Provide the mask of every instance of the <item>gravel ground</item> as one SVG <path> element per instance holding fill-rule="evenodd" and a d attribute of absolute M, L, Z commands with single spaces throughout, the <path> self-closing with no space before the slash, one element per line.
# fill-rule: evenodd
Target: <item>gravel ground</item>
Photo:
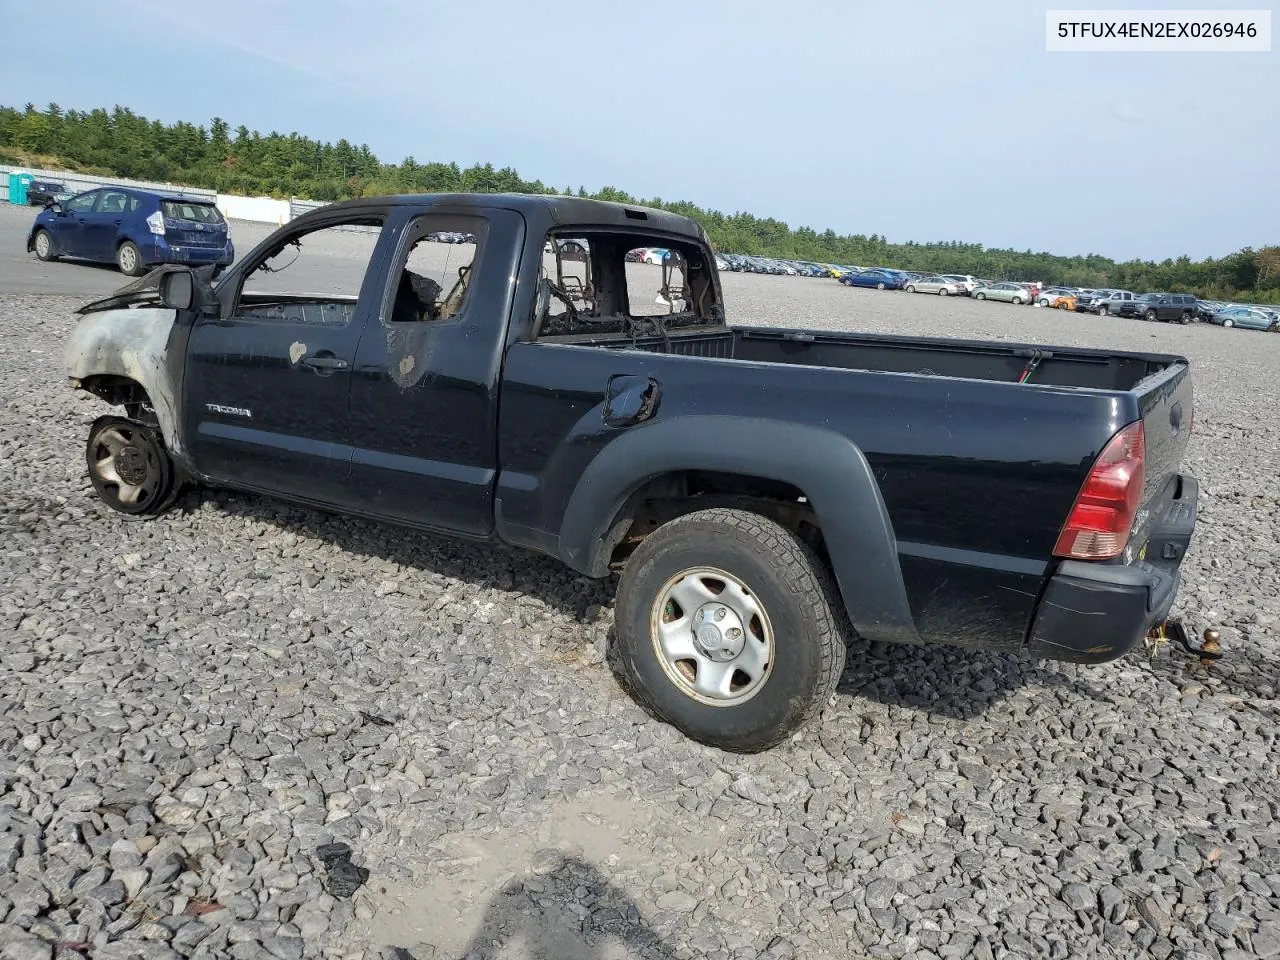
<path fill-rule="evenodd" d="M 1228 658 L 1209 675 L 1177 655 L 1082 669 L 999 655 L 855 647 L 838 695 L 821 723 L 768 754 L 739 758 L 697 745 L 649 719 L 621 692 L 604 660 L 611 589 L 539 557 L 445 541 L 227 492 L 191 492 L 162 520 L 129 523 L 97 504 L 83 472 L 86 425 L 106 407 L 63 386 L 60 353 L 77 299 L 0 294 L 0 871 L 0 956 L 7 958 L 260 957 L 631 957 L 1206 958 L 1280 957 L 1280 779 L 1276 755 L 1280 532 L 1280 412 L 1273 400 L 1280 336 L 1082 317 L 1012 306 L 843 288 L 831 281 L 728 275 L 724 288 L 737 321 L 1085 344 L 1186 353 L 1193 361 L 1198 397 L 1189 468 L 1202 479 L 1202 517 L 1178 608 L 1194 627 L 1221 625 Z M 59 276 L 102 272 L 58 264 Z"/>

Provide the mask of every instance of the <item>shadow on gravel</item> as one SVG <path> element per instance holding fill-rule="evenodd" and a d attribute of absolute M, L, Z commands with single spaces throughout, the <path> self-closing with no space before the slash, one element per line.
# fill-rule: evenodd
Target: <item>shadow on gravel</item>
<path fill-rule="evenodd" d="M 530 595 L 577 619 L 585 619 L 587 609 L 594 605 L 606 606 L 613 596 L 610 580 L 597 581 L 578 574 L 554 559 L 499 544 L 477 543 L 453 539 L 377 521 L 354 518 L 247 493 L 200 488 L 186 491 L 176 504 L 178 510 L 196 510 L 204 502 L 214 503 L 221 514 L 264 522 L 302 537 L 319 539 L 355 556 L 373 557 L 433 575 Z"/>
<path fill-rule="evenodd" d="M 579 859 L 560 855 L 557 860 L 540 865 L 533 873 L 507 881 L 490 900 L 471 938 L 459 951 L 439 954 L 415 948 L 399 948 L 382 954 L 396 956 L 400 960 L 423 960 L 428 956 L 464 960 L 665 960 L 676 955 L 647 924 L 635 903 L 591 864 Z"/>
<path fill-rule="evenodd" d="M 857 641 L 850 649 L 848 664 L 837 688 L 839 694 L 872 700 L 878 703 L 934 713 L 956 719 L 969 719 L 986 711 L 1018 689 L 1030 686 L 1060 688 L 1091 699 L 1105 699 L 1107 694 L 1080 676 L 1070 675 L 1079 669 L 1069 663 L 1047 667 L 1037 661 L 1018 654 L 900 645 L 868 645 Z"/>

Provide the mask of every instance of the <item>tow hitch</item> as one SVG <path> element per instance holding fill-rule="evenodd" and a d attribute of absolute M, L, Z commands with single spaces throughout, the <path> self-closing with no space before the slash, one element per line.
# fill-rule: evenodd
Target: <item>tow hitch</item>
<path fill-rule="evenodd" d="M 1219 630 L 1212 628 L 1206 628 L 1203 633 L 1202 643 L 1198 646 L 1192 644 L 1185 627 L 1179 618 L 1170 618 L 1151 629 L 1144 640 L 1151 660 L 1155 660 L 1164 645 L 1174 642 L 1191 656 L 1198 657 L 1202 666 L 1211 667 L 1220 659 L 1223 652 L 1221 647 Z"/>

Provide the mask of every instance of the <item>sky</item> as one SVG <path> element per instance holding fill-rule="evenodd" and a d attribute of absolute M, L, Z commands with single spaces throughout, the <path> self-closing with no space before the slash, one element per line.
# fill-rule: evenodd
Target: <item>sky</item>
<path fill-rule="evenodd" d="M 81 109 L 124 105 L 153 120 L 205 122 L 218 115 L 233 125 L 366 144 L 382 160 L 489 162 L 557 187 L 617 187 L 639 197 L 678 200 L 843 233 L 880 234 L 893 242 L 954 240 L 1069 255 L 1095 253 L 1118 259 L 1222 256 L 1241 248 L 1280 244 L 1280 53 L 1047 53 L 1044 7 L 1024 0 L 905 0 L 871 5 L 850 0 L 607 2 L 491 0 L 222 0 L 212 7 L 164 0 L 71 0 L 58 6 L 61 44 L 44 31 L 0 31 L 0 102 Z M 1238 9 L 1241 3 L 1093 3 L 1091 8 Z"/>

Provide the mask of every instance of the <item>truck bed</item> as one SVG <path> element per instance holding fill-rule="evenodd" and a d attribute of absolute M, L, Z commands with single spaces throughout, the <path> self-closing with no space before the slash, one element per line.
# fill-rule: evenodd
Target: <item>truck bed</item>
<path fill-rule="evenodd" d="M 627 333 L 541 337 L 540 342 L 622 349 L 627 348 L 685 356 L 944 377 L 1017 383 L 1038 351 L 1042 353 L 1027 378 L 1028 384 L 1126 391 L 1178 361 L 1178 357 L 1111 352 L 1079 348 L 1067 349 L 1030 344 L 980 342 L 943 338 L 920 338 L 870 334 L 834 333 L 778 328 L 722 328 L 710 330 L 703 328 L 669 331 L 667 341 L 658 335 L 632 339 Z"/>
<path fill-rule="evenodd" d="M 610 433 L 598 433 L 599 412 L 588 414 L 605 382 L 617 375 L 647 376 L 661 387 L 654 423 L 690 415 L 813 425 L 854 442 L 870 466 L 887 511 L 916 627 L 924 642 L 1016 649 L 1023 645 L 1038 598 L 1056 567 L 1051 551 L 1091 464 L 1116 430 L 1138 418 L 1147 426 L 1143 510 L 1134 531 L 1135 550 L 1143 545 L 1150 526 L 1177 494 L 1176 479 L 1189 432 L 1191 384 L 1185 359 L 1169 356 L 1026 344 L 789 329 L 701 325 L 650 336 L 597 332 L 538 337 L 537 342 L 513 345 L 505 360 L 502 441 L 504 472 L 499 487 L 505 510 L 538 527 L 540 509 L 557 516 L 562 504 L 540 500 L 539 491 L 568 485 L 547 474 L 545 450 L 561 450 L 554 469 L 578 477 Z"/>

